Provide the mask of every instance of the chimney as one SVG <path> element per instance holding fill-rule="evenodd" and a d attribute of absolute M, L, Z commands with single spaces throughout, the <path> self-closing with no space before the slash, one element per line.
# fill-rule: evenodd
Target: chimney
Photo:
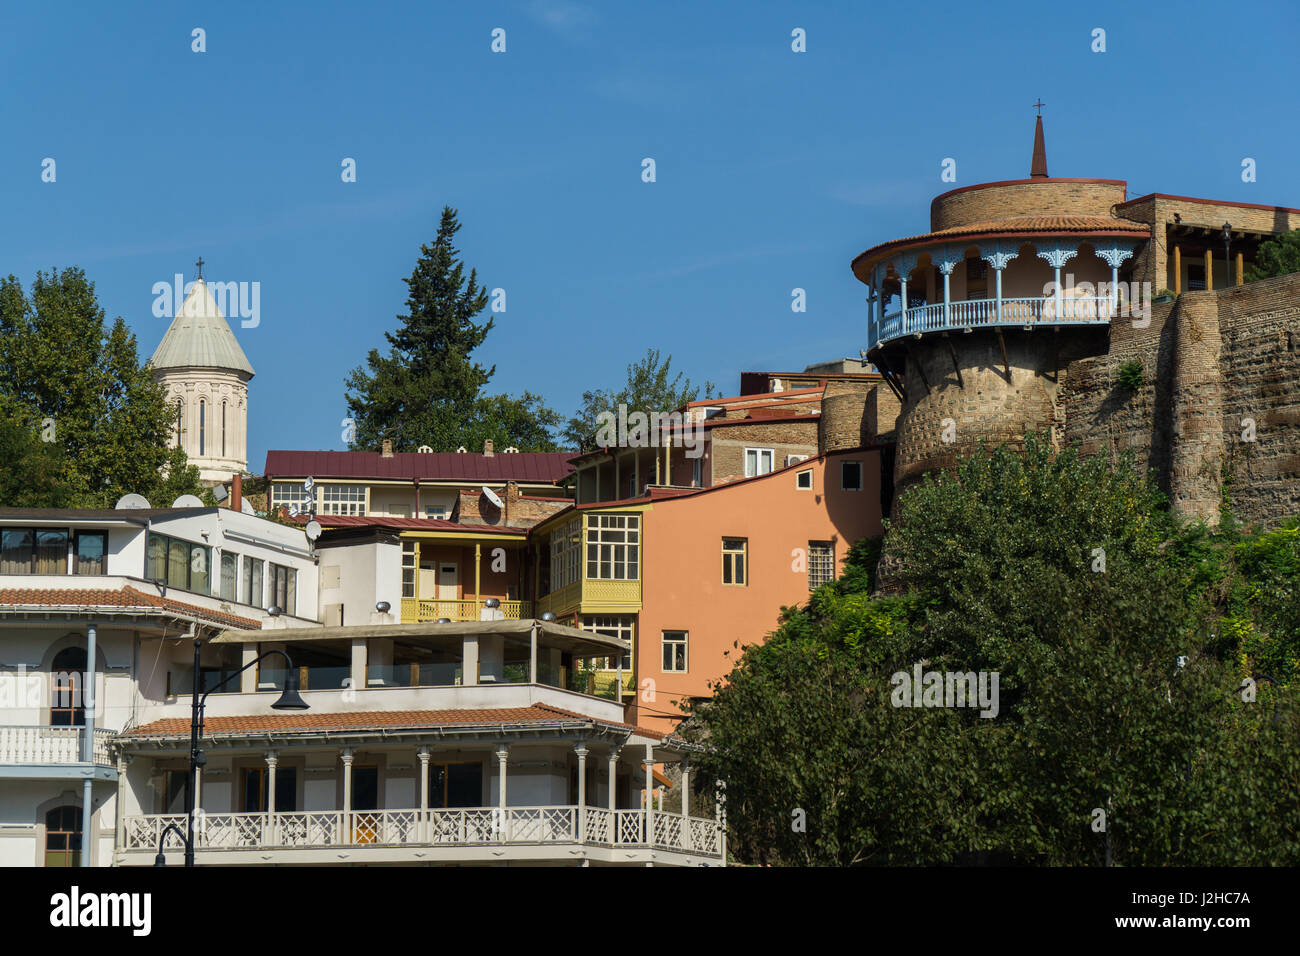
<path fill-rule="evenodd" d="M 512 480 L 507 482 L 505 491 L 503 523 L 508 526 L 510 525 L 510 519 L 512 511 L 517 512 L 517 508 L 519 499 L 519 487 L 518 483 Z"/>
<path fill-rule="evenodd" d="M 483 453 L 484 456 L 490 457 L 494 455 L 494 445 L 491 439 L 484 440 Z"/>
<path fill-rule="evenodd" d="M 384 458 L 392 458 L 393 456 L 392 441 L 388 439 L 384 439 L 382 442 L 381 456 Z"/>
<path fill-rule="evenodd" d="M 230 508 L 237 512 L 242 511 L 242 473 L 237 473 L 233 475 L 232 484 L 232 488 L 230 500 Z"/>

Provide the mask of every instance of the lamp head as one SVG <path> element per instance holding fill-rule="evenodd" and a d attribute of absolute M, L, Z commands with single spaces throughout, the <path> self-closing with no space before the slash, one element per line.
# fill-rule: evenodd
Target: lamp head
<path fill-rule="evenodd" d="M 301 711 L 309 709 L 309 705 L 302 699 L 299 693 L 299 679 L 297 669 L 290 667 L 286 671 L 283 691 L 279 699 L 271 705 L 272 709 Z"/>

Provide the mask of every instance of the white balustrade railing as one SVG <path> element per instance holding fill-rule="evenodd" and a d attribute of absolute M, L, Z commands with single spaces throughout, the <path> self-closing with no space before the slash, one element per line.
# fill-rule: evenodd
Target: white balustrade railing
<path fill-rule="evenodd" d="M 86 728 L 76 726 L 0 725 L 0 764 L 26 764 L 49 765 L 84 763 L 84 736 Z M 95 728 L 93 735 L 93 764 L 103 766 L 112 766 L 108 745 L 115 733 L 112 729 Z"/>
<path fill-rule="evenodd" d="M 1077 296 L 1065 291 L 1058 306 L 1055 297 L 1021 297 L 997 299 L 984 299 L 931 303 L 890 312 L 878 320 L 871 314 L 868 320 L 868 345 L 872 349 L 878 344 L 907 335 L 949 330 L 1002 325 L 1007 326 L 1045 324 L 1089 324 L 1111 322 L 1117 311 L 1117 305 L 1107 296 Z"/>
<path fill-rule="evenodd" d="M 468 846 L 472 845 L 582 843 L 604 846 L 645 846 L 646 811 L 551 806 L 541 807 L 469 808 L 460 809 L 278 812 L 272 813 L 196 813 L 194 832 L 196 850 L 423 845 Z M 664 812 L 653 814 L 654 847 L 713 856 L 721 854 L 721 836 L 716 820 Z M 123 849 L 156 851 L 169 823 L 184 831 L 184 814 L 155 814 L 126 817 Z M 164 849 L 177 849 L 183 845 L 175 830 L 166 833 Z"/>

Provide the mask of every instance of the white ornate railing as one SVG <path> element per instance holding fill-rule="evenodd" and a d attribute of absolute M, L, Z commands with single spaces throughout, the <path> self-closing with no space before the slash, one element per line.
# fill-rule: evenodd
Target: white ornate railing
<path fill-rule="evenodd" d="M 869 348 L 906 335 L 949 330 L 993 326 L 1100 324 L 1110 322 L 1116 313 L 1116 306 L 1108 296 L 1075 296 L 1066 292 L 1062 296 L 1059 308 L 1054 297 L 983 299 L 933 303 L 890 312 L 878 321 L 871 315 L 868 321 Z"/>
<path fill-rule="evenodd" d="M 84 727 L 69 726 L 17 725 L 0 725 L 0 764 L 21 764 L 54 765 L 84 763 Z M 101 766 L 112 766 L 108 745 L 116 731 L 95 727 L 93 734 L 93 764 Z"/>
<path fill-rule="evenodd" d="M 197 813 L 195 823 L 195 848 L 199 850 L 364 846 L 474 845 L 580 843 L 604 846 L 645 846 L 645 810 L 610 810 L 592 807 L 554 806 L 412 810 L 278 812 L 274 813 Z M 721 836 L 714 818 L 683 817 L 675 813 L 653 814 L 654 847 L 717 857 L 721 852 Z M 169 823 L 184 831 L 184 814 L 158 814 L 126 817 L 123 849 L 156 851 Z M 165 849 L 181 848 L 182 840 L 173 831 L 166 833 Z"/>

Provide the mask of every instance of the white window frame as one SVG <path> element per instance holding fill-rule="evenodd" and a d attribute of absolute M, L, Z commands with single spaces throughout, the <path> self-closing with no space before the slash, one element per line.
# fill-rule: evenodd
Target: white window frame
<path fill-rule="evenodd" d="M 319 513 L 325 515 L 350 516 L 364 516 L 366 511 L 367 486 L 363 484 L 326 484 L 321 486 L 321 495 Z"/>
<path fill-rule="evenodd" d="M 796 472 L 796 490 L 807 490 L 811 491 L 813 487 L 813 469 L 807 469 Z M 805 475 L 807 478 L 807 485 L 800 484 Z"/>
<path fill-rule="evenodd" d="M 721 546 L 722 564 L 721 584 L 725 587 L 747 587 L 749 582 L 748 567 L 748 538 L 740 537 L 723 537 Z M 728 548 L 728 542 L 740 542 L 740 548 Z M 729 582 L 725 580 L 729 564 L 733 579 Z M 736 576 L 737 562 L 739 566 L 739 572 L 740 581 L 733 580 Z M 734 560 L 738 555 L 739 561 Z M 728 557 L 733 558 L 729 563 Z"/>
<path fill-rule="evenodd" d="M 773 448 L 751 447 L 744 447 L 744 469 L 746 478 L 755 477 L 771 473 L 775 468 L 775 454 Z M 767 457 L 767 470 L 761 470 L 763 455 Z M 754 456 L 754 464 L 751 468 L 750 457 L 752 452 Z"/>
<path fill-rule="evenodd" d="M 840 490 L 848 492 L 857 492 L 862 490 L 864 485 L 864 473 L 863 462 L 859 460 L 840 461 Z M 857 487 L 848 487 L 845 482 L 845 468 L 850 465 L 856 465 L 858 469 L 858 480 Z"/>
<path fill-rule="evenodd" d="M 575 518 L 559 528 L 552 534 L 550 542 L 551 554 L 551 577 L 550 594 L 579 581 L 580 575 L 580 558 L 582 551 L 582 545 L 580 529 L 581 519 Z"/>
<path fill-rule="evenodd" d="M 270 497 L 270 504 L 273 511 L 282 506 L 297 506 L 299 513 L 315 513 L 314 493 L 306 492 L 301 482 L 276 482 L 271 484 Z"/>
<path fill-rule="evenodd" d="M 689 630 L 672 630 L 666 629 L 661 631 L 661 652 L 660 657 L 661 673 L 689 673 Z M 680 658 L 681 666 L 665 667 L 665 653 L 670 647 L 674 648 L 672 664 L 677 664 L 678 655 L 676 649 L 680 647 Z M 669 635 L 681 636 L 679 641 L 676 637 L 670 640 Z"/>

